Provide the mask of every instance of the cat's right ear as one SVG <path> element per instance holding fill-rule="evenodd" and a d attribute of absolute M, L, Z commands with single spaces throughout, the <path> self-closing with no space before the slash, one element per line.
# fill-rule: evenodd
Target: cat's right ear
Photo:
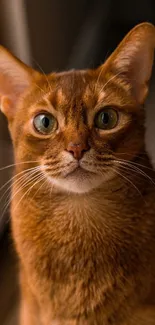
<path fill-rule="evenodd" d="M 155 28 L 152 24 L 148 23 L 141 23 L 131 30 L 125 37 L 115 50 L 110 56 L 107 60 L 104 65 L 105 71 L 108 71 L 107 75 L 116 80 L 118 79 L 118 84 L 122 83 L 122 87 L 127 86 L 127 89 L 130 89 L 130 93 L 134 98 L 140 105 L 144 104 L 148 91 L 148 86 L 152 71 L 153 64 L 154 60 L 155 42 Z"/>
<path fill-rule="evenodd" d="M 17 102 L 19 98 L 31 85 L 37 73 L 34 70 L 27 66 L 18 59 L 11 54 L 10 54 L 8 50 L 7 50 L 1 46 L 0 47 L 0 107 L 1 111 L 5 114 L 8 119 L 8 120 L 12 120 L 15 114 L 15 113 Z"/>

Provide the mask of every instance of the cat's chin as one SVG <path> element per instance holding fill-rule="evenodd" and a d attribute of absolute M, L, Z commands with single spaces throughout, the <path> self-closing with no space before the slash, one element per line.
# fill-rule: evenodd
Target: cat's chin
<path fill-rule="evenodd" d="M 103 180 L 101 176 L 91 172 L 84 170 L 83 170 L 80 168 L 62 178 L 56 178 L 50 177 L 49 179 L 51 180 L 52 184 L 61 189 L 68 192 L 79 193 L 79 194 L 86 193 L 96 188 L 102 184 Z"/>

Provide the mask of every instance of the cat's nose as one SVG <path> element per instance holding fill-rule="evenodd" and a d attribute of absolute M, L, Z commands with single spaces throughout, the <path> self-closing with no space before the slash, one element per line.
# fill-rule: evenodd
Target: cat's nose
<path fill-rule="evenodd" d="M 88 144 L 84 143 L 80 142 L 82 143 L 76 143 L 70 142 L 67 147 L 66 150 L 71 153 L 74 157 L 75 159 L 80 160 L 82 157 L 84 153 L 84 152 L 88 151 L 90 147 L 89 146 Z"/>

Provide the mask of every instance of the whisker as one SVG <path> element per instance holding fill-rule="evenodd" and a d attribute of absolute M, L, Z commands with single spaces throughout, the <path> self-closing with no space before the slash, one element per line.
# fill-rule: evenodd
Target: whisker
<path fill-rule="evenodd" d="M 122 167 L 128 169 L 130 168 L 130 170 L 134 171 L 141 175 L 147 179 L 155 186 L 155 183 L 149 175 L 148 175 L 142 170 L 136 166 L 132 165 L 131 165 L 128 163 L 117 161 L 115 162 L 119 162 L 117 163 L 121 164 L 121 169 Z"/>
<path fill-rule="evenodd" d="M 24 164 L 31 163 L 35 163 L 40 161 L 23 161 L 25 162 L 16 163 L 5 166 L 1 168 L 0 167 L 0 171 L 2 171 L 9 168 Z"/>
<path fill-rule="evenodd" d="M 150 176 L 146 174 L 143 170 L 132 164 L 131 165 L 128 161 L 127 163 L 123 161 L 122 162 L 120 161 L 115 161 L 122 165 L 127 166 L 127 167 L 132 169 L 133 170 L 140 172 L 139 173 L 147 178 L 155 185 L 155 184 Z"/>
<path fill-rule="evenodd" d="M 20 172 L 15 175 L 4 184 L 0 187 L 0 191 L 7 185 L 20 175 L 27 172 L 31 170 L 34 170 L 34 168 L 38 168 L 39 170 L 40 166 L 36 166 L 38 167 L 33 167 Z"/>
<path fill-rule="evenodd" d="M 3 209 L 1 217 L 3 217 L 5 213 L 11 202 L 15 195 L 14 195 L 10 197 L 10 193 L 9 193 L 6 198 L 6 202 Z M 29 185 L 27 184 L 32 182 L 30 180 L 26 182 L 25 185 L 25 186 Z M 18 188 L 17 193 L 23 188 L 20 188 L 22 187 Z M 24 186 L 23 187 L 24 189 Z M 16 195 L 16 192 L 15 193 Z"/>
<path fill-rule="evenodd" d="M 35 193 L 33 197 L 32 196 L 32 201 L 34 198 L 41 189 L 47 182 L 48 180 L 45 176 L 44 174 L 44 177 L 42 179 L 46 178 L 45 179 L 45 183 L 44 181 Z"/>
<path fill-rule="evenodd" d="M 31 179 L 26 181 L 25 183 L 25 179 L 29 178 L 30 177 L 35 175 L 38 171 L 39 170 L 33 170 L 31 171 L 30 171 L 23 175 L 18 179 L 14 181 L 14 185 L 15 183 L 17 187 L 25 185 L 27 184 L 27 182 L 31 181 Z M 4 198 L 7 193 L 6 199 L 5 197 L 6 204 L 10 198 L 10 191 L 12 187 L 12 183 L 6 190 L 3 194 L 0 199 L 0 201 L 1 203 L 3 196 Z"/>
<path fill-rule="evenodd" d="M 35 60 L 34 61 L 40 70 L 43 74 L 48 85 L 50 91 L 52 92 L 52 89 L 49 81 L 47 76 L 42 68 L 39 63 Z"/>
<path fill-rule="evenodd" d="M 131 172 L 131 171 L 136 173 L 138 177 L 139 174 L 139 176 L 143 176 L 143 177 L 147 178 L 148 175 L 144 173 L 140 170 L 134 168 L 134 166 L 132 169 L 132 166 L 124 166 L 124 164 L 122 165 L 123 164 L 119 162 L 120 164 L 120 168 L 122 168 L 129 172 L 130 174 Z"/>
<path fill-rule="evenodd" d="M 154 171 L 154 169 L 149 167 L 142 164 L 141 164 L 131 161 L 123 159 L 115 158 L 118 160 L 124 162 L 129 163 L 133 165 L 139 166 L 147 169 L 151 171 Z"/>
<path fill-rule="evenodd" d="M 38 84 L 33 82 L 37 88 L 41 90 L 44 95 L 48 95 L 47 94 Z"/>
<path fill-rule="evenodd" d="M 24 198 L 32 189 L 33 188 L 35 188 L 33 187 L 39 183 L 39 182 L 45 178 L 44 174 L 41 178 L 40 176 L 39 179 L 37 178 L 36 182 L 33 184 L 32 185 L 23 195 L 19 201 L 18 202 L 14 209 L 14 211 L 15 211 Z"/>
<path fill-rule="evenodd" d="M 123 178 L 132 185 L 139 194 L 142 198 L 143 197 L 142 194 L 133 182 L 121 173 L 120 172 L 119 173 L 117 169 L 113 168 L 114 172 L 115 172 Z"/>
<path fill-rule="evenodd" d="M 12 187 L 12 181 L 21 174 L 23 175 L 18 178 L 18 179 L 14 181 L 14 184 L 22 185 L 23 180 L 25 183 L 25 178 L 29 177 L 35 173 L 39 170 L 39 167 L 34 167 L 36 168 L 31 168 L 25 171 L 23 171 L 20 173 L 19 173 L 13 177 L 8 182 L 3 185 L 1 189 L 5 187 L 5 185 L 11 182 L 11 186 L 10 184 L 8 187 L 0 198 L 0 202 L 2 201 L 3 197 L 7 194 L 5 201 L 7 201 L 10 197 L 10 191 Z M 24 176 L 23 174 L 24 172 Z"/>
<path fill-rule="evenodd" d="M 99 94 L 101 94 L 101 93 L 105 88 L 108 84 L 108 83 L 114 79 L 123 72 L 120 72 L 110 78 L 103 86 L 100 91 Z"/>
<path fill-rule="evenodd" d="M 117 155 L 118 153 L 118 157 L 119 156 L 125 155 L 130 158 L 131 156 L 131 159 L 133 159 L 137 158 L 141 161 L 146 161 L 146 157 L 143 156 L 146 155 L 146 156 L 148 155 L 144 153 L 138 154 L 136 153 L 138 152 L 132 152 L 128 153 L 122 152 L 124 153 L 119 152 L 117 153 L 115 154 Z M 119 160 L 120 159 L 122 158 L 119 158 L 116 156 Z M 129 160 L 132 161 L 133 161 L 133 160 Z"/>
<path fill-rule="evenodd" d="M 143 158 L 140 156 L 144 156 L 144 155 L 148 156 L 146 152 L 144 151 L 140 151 L 140 153 L 136 152 L 138 151 L 133 152 L 135 151 L 130 152 L 132 151 L 128 152 L 117 152 L 117 154 L 126 155 L 131 155 L 131 156 L 136 154 L 138 155 L 134 157 L 136 157 Z"/>
<path fill-rule="evenodd" d="M 97 87 L 99 83 L 100 78 L 104 68 L 104 65 L 103 65 L 99 74 L 95 85 L 94 91 L 96 94 Z"/>
<path fill-rule="evenodd" d="M 27 180 L 24 184 L 25 185 L 21 184 L 23 185 L 19 188 L 18 186 L 17 190 L 13 195 L 13 197 L 12 195 L 10 199 L 9 197 L 9 199 L 6 203 L 3 209 L 3 211 L 1 217 L 3 217 L 8 207 L 15 196 L 22 190 L 26 187 L 39 176 L 37 175 L 33 175 L 32 178 Z M 10 195 L 8 196 L 10 197 Z"/>

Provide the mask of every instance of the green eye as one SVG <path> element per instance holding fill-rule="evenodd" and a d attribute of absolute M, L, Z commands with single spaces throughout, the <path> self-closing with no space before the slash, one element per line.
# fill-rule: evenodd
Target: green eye
<path fill-rule="evenodd" d="M 109 107 L 110 108 L 106 108 L 98 112 L 96 116 L 95 117 L 94 123 L 96 128 L 104 130 L 108 130 L 113 128 L 116 127 L 116 126 L 118 122 L 118 116 L 117 112 L 113 109 Z"/>
<path fill-rule="evenodd" d="M 41 113 L 43 114 L 38 114 L 34 119 L 33 123 L 36 130 L 40 133 L 46 135 L 50 134 L 56 127 L 57 126 L 57 122 L 55 118 L 50 114 L 45 114 Z"/>

